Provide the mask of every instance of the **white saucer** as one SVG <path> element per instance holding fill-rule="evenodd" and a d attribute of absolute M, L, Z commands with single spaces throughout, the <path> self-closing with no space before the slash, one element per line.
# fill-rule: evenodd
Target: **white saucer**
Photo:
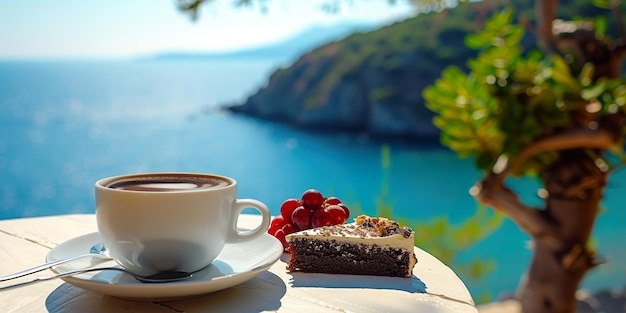
<path fill-rule="evenodd" d="M 61 278 L 68 283 L 80 288 L 115 297 L 139 300 L 167 300 L 185 298 L 207 294 L 229 288 L 245 282 L 255 277 L 270 267 L 279 259 L 283 252 L 282 244 L 272 236 L 265 234 L 251 241 L 235 244 L 227 244 L 221 253 L 211 265 L 204 269 L 193 274 L 191 278 L 177 282 L 152 284 L 139 282 L 130 275 L 125 273 L 113 271 L 90 272 L 70 277 Z M 46 257 L 47 262 L 53 261 L 85 253 L 95 244 L 100 242 L 100 234 L 92 233 L 66 241 L 50 251 Z M 116 266 L 114 261 L 99 261 L 94 258 L 84 258 L 54 267 L 53 272 L 58 273 L 94 266 Z"/>

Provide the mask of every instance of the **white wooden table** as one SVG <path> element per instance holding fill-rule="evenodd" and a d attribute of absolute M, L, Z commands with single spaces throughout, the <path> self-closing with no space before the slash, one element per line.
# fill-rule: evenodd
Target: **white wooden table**
<path fill-rule="evenodd" d="M 0 312 L 211 312 L 430 312 L 477 312 L 470 294 L 463 283 L 453 271 L 423 250 L 416 247 L 415 251 L 418 261 L 412 279 L 346 275 L 292 273 L 286 272 L 286 254 L 267 271 L 244 283 L 228 289 L 191 299 L 172 301 L 135 301 L 120 299 L 81 289 L 58 279 L 0 291 Z M 62 216 L 0 220 L 0 276 L 18 271 L 43 263 L 51 249 L 70 239 L 96 231 L 95 215 L 60 215 Z M 239 223 L 240 227 L 251 227 L 259 219 L 256 215 L 241 216 Z M 53 274 L 49 270 L 44 275 Z M 298 283 L 294 285 L 296 274 Z"/>

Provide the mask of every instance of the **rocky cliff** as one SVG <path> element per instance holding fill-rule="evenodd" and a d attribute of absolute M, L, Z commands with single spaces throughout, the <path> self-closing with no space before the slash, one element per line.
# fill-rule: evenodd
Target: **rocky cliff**
<path fill-rule="evenodd" d="M 464 45 L 464 38 L 468 33 L 481 30 L 489 14 L 502 8 L 498 1 L 490 2 L 483 1 L 466 3 L 456 8 L 438 13 L 420 15 L 371 32 L 354 34 L 342 40 L 326 44 L 303 55 L 289 67 L 278 70 L 272 74 L 267 85 L 242 104 L 228 106 L 231 111 L 289 124 L 294 126 L 326 131 L 346 130 L 365 133 L 380 137 L 403 137 L 423 141 L 438 141 L 439 130 L 430 122 L 434 114 L 425 108 L 422 93 L 423 89 L 438 79 L 443 69 L 449 65 L 456 65 L 464 69 L 466 60 L 476 55 L 476 51 L 470 50 Z M 591 2 L 583 0 L 561 0 L 558 13 L 565 18 L 579 16 L 583 12 L 592 16 L 604 14 L 611 15 L 610 11 L 598 9 Z M 534 12 L 533 1 L 513 0 L 504 3 L 514 7 L 519 16 L 524 16 L 524 20 L 531 21 Z M 535 40 L 528 31 L 522 45 L 527 49 L 533 48 Z M 615 33 L 618 27 L 609 23 L 607 33 Z"/>
<path fill-rule="evenodd" d="M 375 137 L 399 137 L 422 141 L 437 142 L 439 131 L 431 122 L 434 113 L 425 108 L 422 93 L 423 89 L 434 82 L 446 66 L 453 64 L 464 67 L 465 60 L 476 53 L 464 46 L 464 37 L 473 28 L 482 27 L 482 21 L 467 19 L 469 12 L 463 11 L 461 17 L 455 16 L 454 9 L 445 14 L 420 15 L 371 32 L 354 34 L 342 40 L 326 44 L 303 55 L 288 68 L 280 69 L 272 74 L 266 86 L 250 97 L 242 104 L 229 106 L 228 110 L 261 118 L 274 120 L 294 126 L 324 131 L 350 131 L 369 134 Z"/>

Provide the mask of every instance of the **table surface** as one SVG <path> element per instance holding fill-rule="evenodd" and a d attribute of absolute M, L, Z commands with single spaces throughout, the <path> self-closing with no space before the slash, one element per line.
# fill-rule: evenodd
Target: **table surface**
<path fill-rule="evenodd" d="M 375 277 L 371 276 L 287 273 L 285 261 L 289 254 L 285 254 L 267 271 L 263 272 L 256 277 L 235 287 L 191 299 L 172 301 L 136 301 L 120 299 L 83 290 L 58 279 L 0 291 L 0 312 L 170 312 L 371 312 L 477 312 L 472 298 L 465 285 L 451 269 L 423 250 L 414 248 L 418 261 L 412 278 Z M 56 246 L 70 239 L 97 231 L 95 215 L 85 214 L 0 220 L 0 276 L 16 272 L 44 263 L 46 255 Z M 259 219 L 254 215 L 242 215 L 239 220 L 239 227 L 253 227 Z M 50 270 L 36 275 L 51 275 Z M 297 275 L 298 286 L 294 286 L 294 279 Z"/>

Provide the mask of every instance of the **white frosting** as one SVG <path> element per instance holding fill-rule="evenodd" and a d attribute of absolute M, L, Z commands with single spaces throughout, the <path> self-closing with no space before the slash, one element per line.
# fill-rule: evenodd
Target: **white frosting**
<path fill-rule="evenodd" d="M 356 229 L 365 229 L 353 223 L 348 224 L 304 230 L 287 235 L 286 238 L 287 242 L 297 238 L 305 238 L 319 240 L 335 240 L 340 242 L 344 242 L 371 245 L 375 244 L 382 247 L 399 248 L 413 252 L 414 242 L 414 232 L 409 237 L 405 237 L 401 234 L 396 234 L 389 236 L 380 236 L 376 229 L 370 229 L 370 231 L 359 231 Z"/>

